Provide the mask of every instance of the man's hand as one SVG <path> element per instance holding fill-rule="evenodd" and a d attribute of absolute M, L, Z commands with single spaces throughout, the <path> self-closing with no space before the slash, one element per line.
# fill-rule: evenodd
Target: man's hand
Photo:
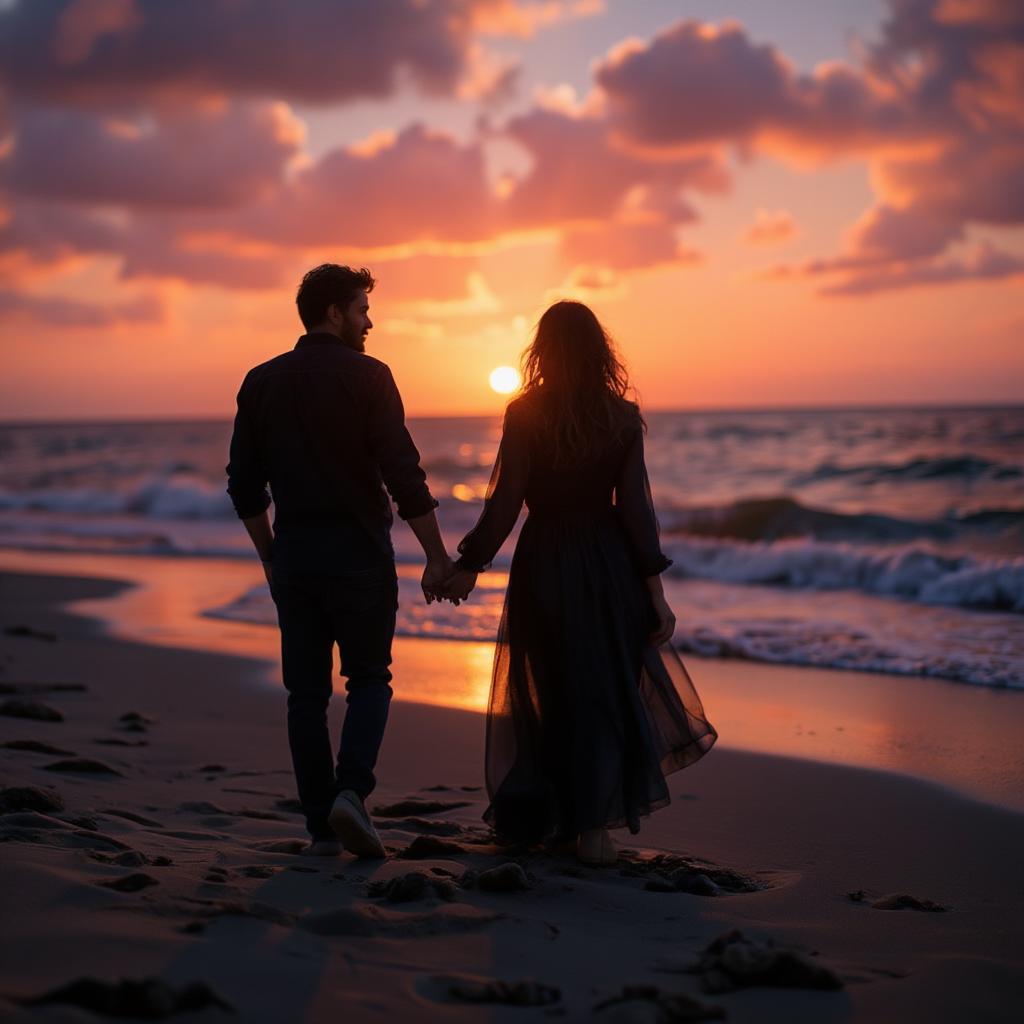
<path fill-rule="evenodd" d="M 440 600 L 447 596 L 445 585 L 446 581 L 452 576 L 454 569 L 451 559 L 445 554 L 443 558 L 428 559 L 421 580 L 421 586 L 425 600 L 428 605 L 435 600 Z"/>

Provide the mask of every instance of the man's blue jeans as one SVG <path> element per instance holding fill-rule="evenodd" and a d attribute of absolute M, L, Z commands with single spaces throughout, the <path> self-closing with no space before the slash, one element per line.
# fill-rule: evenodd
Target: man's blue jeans
<path fill-rule="evenodd" d="M 288 693 L 288 734 L 299 797 L 310 833 L 316 840 L 333 835 L 326 820 L 338 791 L 349 788 L 365 799 L 375 787 L 374 769 L 385 729 L 392 692 L 390 665 L 397 606 L 397 583 L 393 565 L 335 575 L 275 574 L 272 590 L 281 631 L 283 680 Z M 326 711 L 332 694 L 332 662 L 335 643 L 340 650 L 340 674 L 346 677 L 347 707 L 336 758 L 333 751 Z"/>

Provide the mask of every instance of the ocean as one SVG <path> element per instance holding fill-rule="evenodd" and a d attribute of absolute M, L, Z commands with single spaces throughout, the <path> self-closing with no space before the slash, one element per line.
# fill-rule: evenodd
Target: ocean
<path fill-rule="evenodd" d="M 707 656 L 933 677 L 981 686 L 1024 688 L 1024 407 L 794 410 L 755 412 L 653 412 L 648 415 L 647 460 L 666 553 L 674 560 L 664 580 L 678 619 L 675 645 Z M 221 421 L 18 424 L 0 425 L 0 546 L 28 550 L 155 555 L 195 561 L 197 573 L 209 557 L 255 557 L 223 489 L 230 421 Z M 477 519 L 500 434 L 500 417 L 411 419 L 409 425 L 422 456 L 450 550 Z M 398 631 L 407 636 L 471 640 L 492 639 L 499 620 L 512 537 L 467 604 L 424 606 L 414 575 L 402 576 Z M 266 588 L 260 585 L 205 614 L 272 625 L 275 613 Z M 394 539 L 398 561 L 411 564 L 421 560 L 411 531 L 396 521 Z"/>

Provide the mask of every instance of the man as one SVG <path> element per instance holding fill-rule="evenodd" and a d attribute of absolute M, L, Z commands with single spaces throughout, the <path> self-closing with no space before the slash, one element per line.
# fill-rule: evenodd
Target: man
<path fill-rule="evenodd" d="M 365 808 L 365 801 L 375 784 L 374 770 L 392 695 L 389 669 L 397 603 L 397 582 L 390 533 L 392 514 L 384 486 L 426 553 L 422 587 L 429 604 L 451 572 L 418 453 L 406 428 L 401 398 L 387 365 L 363 353 L 371 325 L 368 296 L 376 283 L 368 270 L 325 263 L 305 274 L 297 294 L 298 313 L 307 331 L 290 350 L 252 369 L 241 384 L 227 470 L 228 491 L 261 559 L 276 607 L 281 631 L 283 680 L 288 693 L 288 734 L 299 796 L 312 840 L 308 852 L 314 855 L 338 854 L 343 847 L 358 855 L 384 857 L 384 849 Z M 340 650 L 340 673 L 347 678 L 347 709 L 336 759 L 333 753 L 326 712 L 332 692 L 333 645 Z M 276 511 L 273 528 L 268 517 L 268 482 Z"/>

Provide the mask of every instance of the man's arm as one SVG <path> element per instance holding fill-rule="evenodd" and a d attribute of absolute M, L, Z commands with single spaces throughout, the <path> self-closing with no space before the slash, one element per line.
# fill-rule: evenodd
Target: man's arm
<path fill-rule="evenodd" d="M 269 563 L 272 552 L 273 534 L 267 509 L 271 503 L 265 471 L 259 457 L 244 399 L 246 381 L 238 393 L 237 408 L 230 448 L 229 462 L 226 468 L 228 479 L 227 489 L 236 512 L 246 529 L 262 562 L 267 580 L 271 582 Z"/>
<path fill-rule="evenodd" d="M 268 512 L 265 510 L 259 514 L 242 520 L 261 561 L 268 584 L 272 584 L 272 575 L 271 562 L 273 539 L 273 533 Z"/>
<path fill-rule="evenodd" d="M 386 486 L 395 503 L 398 515 L 408 523 L 428 559 L 420 584 L 428 604 L 438 597 L 438 589 L 452 572 L 452 563 L 444 547 L 435 513 L 437 503 L 427 487 L 425 474 L 419 464 L 419 454 L 405 425 L 403 403 L 390 371 L 382 366 L 368 428 L 368 440 Z"/>
<path fill-rule="evenodd" d="M 427 605 L 440 598 L 438 592 L 453 571 L 453 564 L 444 547 L 435 512 L 432 508 L 425 514 L 406 520 L 424 551 L 427 561 L 421 580 L 421 585 Z"/>

